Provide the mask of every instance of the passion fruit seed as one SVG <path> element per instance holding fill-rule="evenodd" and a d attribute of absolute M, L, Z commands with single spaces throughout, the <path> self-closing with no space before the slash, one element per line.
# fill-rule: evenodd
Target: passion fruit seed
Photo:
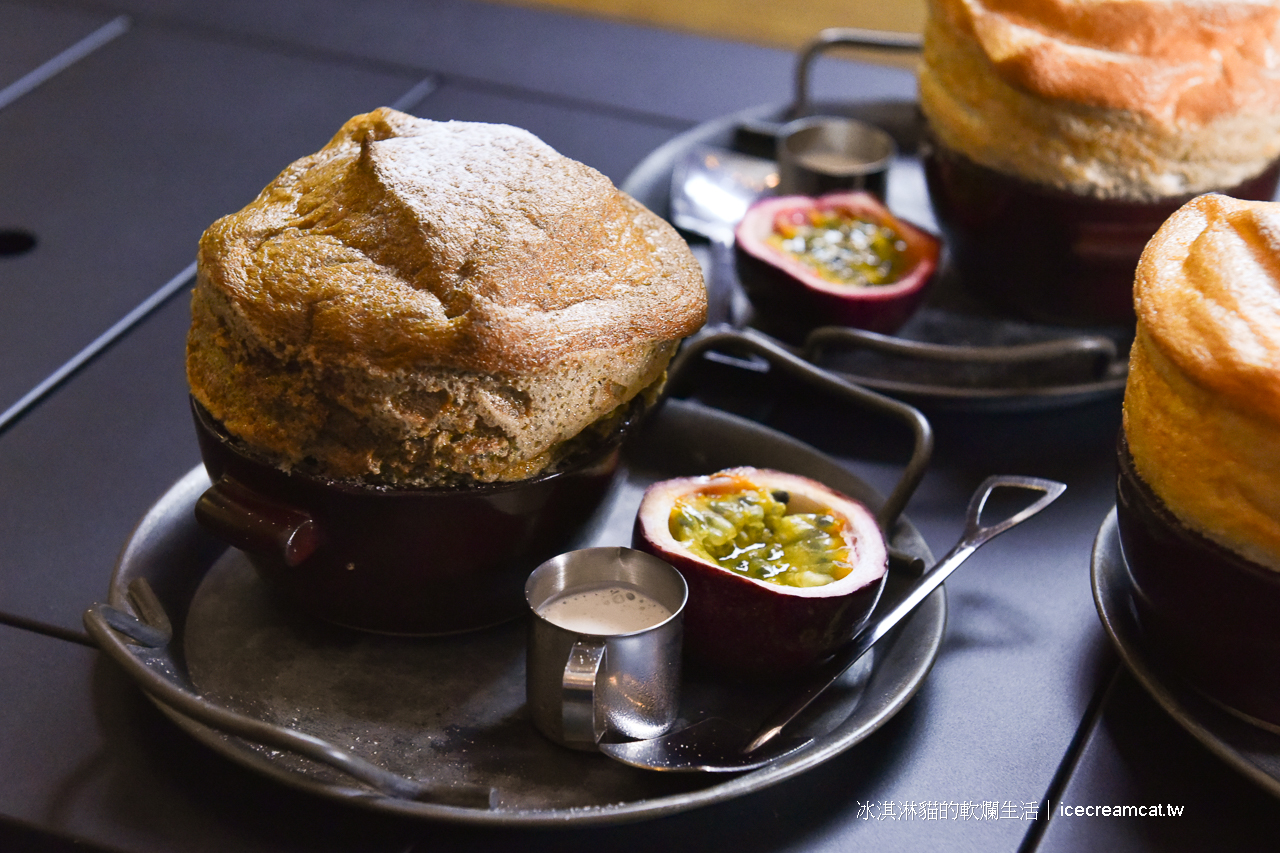
<path fill-rule="evenodd" d="M 843 208 L 811 209 L 784 211 L 775 218 L 773 232 L 765 239 L 768 244 L 806 265 L 825 281 L 857 287 L 892 284 L 905 273 L 907 244 L 896 231 L 885 225 L 862 218 Z"/>
<path fill-rule="evenodd" d="M 846 524 L 829 510 L 813 513 L 786 513 L 790 495 L 783 491 L 747 488 L 727 493 L 698 493 L 678 498 L 672 507 L 669 524 L 671 534 L 696 556 L 736 573 L 786 586 L 801 587 L 822 586 L 845 577 L 853 568 L 844 534 Z"/>

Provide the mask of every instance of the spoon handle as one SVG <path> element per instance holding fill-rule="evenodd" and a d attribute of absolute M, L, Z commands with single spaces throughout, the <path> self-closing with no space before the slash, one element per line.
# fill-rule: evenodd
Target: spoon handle
<path fill-rule="evenodd" d="M 914 582 L 902 600 L 884 615 L 867 625 L 830 661 L 823 667 L 807 689 L 781 707 L 768 718 L 742 752 L 751 753 L 773 739 L 881 639 L 892 630 L 924 600 L 981 545 L 1035 515 L 1058 498 L 1066 489 L 1065 484 L 1051 480 L 1019 476 L 991 476 L 977 490 L 969 503 L 965 528 L 959 541 L 934 567 Z M 992 492 L 999 487 L 1019 488 L 1044 492 L 1037 500 L 1013 515 L 997 523 L 985 525 L 980 520 L 981 512 Z"/>

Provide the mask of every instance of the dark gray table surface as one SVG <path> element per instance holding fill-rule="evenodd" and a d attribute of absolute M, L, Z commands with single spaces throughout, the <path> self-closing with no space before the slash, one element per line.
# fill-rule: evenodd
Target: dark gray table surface
<path fill-rule="evenodd" d="M 116 554 L 147 507 L 198 461 L 182 376 L 188 283 L 178 278 L 172 296 L 1 427 L 0 431 L 0 850 L 211 850 L 738 849 L 745 851 L 1187 849 L 1263 849 L 1278 836 L 1275 804 L 1202 749 L 1120 672 L 1092 606 L 1088 558 L 1095 532 L 1113 503 L 1112 447 L 1119 421 L 1119 398 L 1053 411 L 996 414 L 932 413 L 939 443 L 933 464 L 906 510 L 938 555 L 958 536 L 969 492 L 989 473 L 1029 474 L 1067 481 L 1068 494 L 1040 518 L 990 544 L 947 584 L 950 621 L 935 669 L 907 708 L 870 739 L 816 770 L 739 800 L 625 827 L 521 832 L 407 821 L 319 800 L 260 777 L 197 744 L 169 722 L 80 634 L 81 613 L 103 595 Z M 385 0 L 356 4 L 333 0 L 44 2 L 0 2 L 0 89 L 124 16 L 128 27 L 0 109 L 0 228 L 32 232 L 36 249 L 0 260 L 0 413 L 186 269 L 204 226 L 247 202 L 286 163 L 319 147 L 350 114 L 393 103 L 424 117 L 517 123 L 620 182 L 650 150 L 694 124 L 756 104 L 787 101 L 794 57 L 781 51 L 572 16 L 457 0 Z M 697 395 L 809 441 L 882 489 L 890 487 L 906 454 L 898 430 L 806 388 L 708 365 Z M 915 84 L 906 72 L 828 60 L 818 68 L 818 95 L 848 99 L 912 97 Z M 1177 820 L 1052 818 L 1051 803 L 1185 803 Z"/>
<path fill-rule="evenodd" d="M 80 55 L 75 47 L 114 20 L 110 12 L 85 10 L 70 8 L 42 7 L 9 2 L 0 3 L 0 19 L 6 23 L 0 31 L 0 93 L 6 93 L 4 100 L 17 99 L 20 90 L 25 91 L 56 68 Z M 69 52 L 62 63 L 58 59 Z M 96 43 L 91 41 L 87 48 Z"/>

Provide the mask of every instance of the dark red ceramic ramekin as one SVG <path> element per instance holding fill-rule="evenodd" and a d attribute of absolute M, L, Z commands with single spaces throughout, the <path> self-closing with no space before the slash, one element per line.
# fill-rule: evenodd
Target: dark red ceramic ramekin
<path fill-rule="evenodd" d="M 953 262 L 967 288 L 1001 309 L 1040 322 L 1084 325 L 1133 323 L 1132 285 L 1137 262 L 1147 242 L 1168 217 L 1194 196 L 1190 194 L 1147 203 L 1083 196 L 1025 181 L 985 167 L 931 140 L 924 145 L 924 171 L 933 209 Z M 1220 192 L 1239 199 L 1271 200 L 1280 179 L 1279 160 L 1256 177 Z"/>
<path fill-rule="evenodd" d="M 1196 533 L 1180 523 L 1137 473 L 1122 431 L 1118 449 L 1117 519 L 1123 552 L 1133 583 L 1133 602 L 1144 642 L 1201 692 L 1239 713 L 1273 727 L 1280 727 L 1280 573 L 1246 559 Z"/>
<path fill-rule="evenodd" d="M 351 483 L 283 471 L 246 453 L 197 402 L 191 401 L 203 461 L 214 485 L 196 503 L 196 518 L 214 534 L 244 551 L 267 584 L 306 612 L 327 621 L 369 631 L 413 635 L 445 634 L 474 630 L 515 618 L 525 610 L 523 587 L 528 574 L 542 562 L 570 547 L 602 500 L 616 469 L 625 428 L 553 473 L 509 483 L 478 484 L 459 488 L 401 489 Z"/>

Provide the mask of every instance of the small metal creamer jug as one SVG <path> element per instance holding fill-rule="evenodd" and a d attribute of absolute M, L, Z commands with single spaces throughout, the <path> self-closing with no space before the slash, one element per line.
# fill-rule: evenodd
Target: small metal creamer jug
<path fill-rule="evenodd" d="M 534 724 L 548 738 L 572 749 L 593 750 L 606 732 L 628 738 L 645 739 L 662 735 L 674 724 L 678 712 L 681 674 L 682 617 L 688 589 L 681 574 L 665 562 L 642 552 L 620 547 L 598 547 L 569 552 L 545 562 L 530 575 L 524 590 L 531 613 L 527 651 L 527 702 Z M 656 622 L 631 630 L 612 630 L 605 621 L 587 630 L 560 625 L 543 614 L 548 606 L 570 594 L 599 591 L 645 595 L 663 608 Z"/>

